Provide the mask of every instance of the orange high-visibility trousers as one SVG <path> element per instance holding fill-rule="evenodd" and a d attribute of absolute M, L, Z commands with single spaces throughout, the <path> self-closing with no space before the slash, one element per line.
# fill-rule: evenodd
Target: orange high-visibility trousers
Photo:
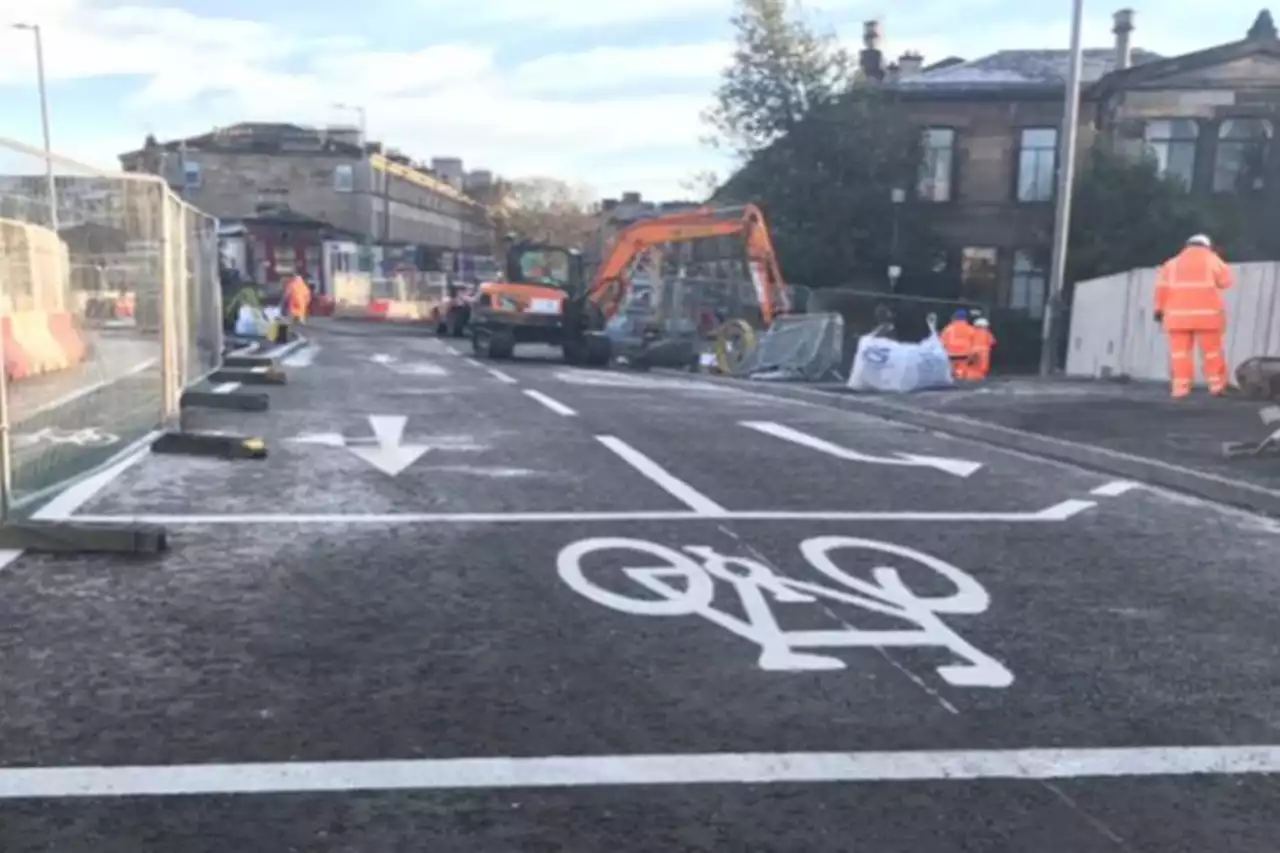
<path fill-rule="evenodd" d="M 1226 390 L 1228 382 L 1224 345 L 1224 333 L 1219 330 L 1167 330 L 1171 362 L 1172 396 L 1176 398 L 1187 397 L 1191 392 L 1195 378 L 1195 347 L 1200 349 L 1203 371 L 1211 393 L 1220 394 Z"/>

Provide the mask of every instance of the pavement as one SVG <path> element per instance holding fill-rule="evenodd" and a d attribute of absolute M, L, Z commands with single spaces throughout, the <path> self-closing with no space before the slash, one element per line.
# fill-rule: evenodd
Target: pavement
<path fill-rule="evenodd" d="M 160 345 L 158 339 L 130 331 L 89 330 L 90 351 L 86 361 L 67 370 L 10 383 L 8 391 L 12 429 L 14 495 L 21 502 L 81 471 L 95 467 L 153 428 L 161 409 Z"/>
<path fill-rule="evenodd" d="M 7 626 L 0 680 L 0 850 L 9 851 L 621 851 L 1031 851 L 1274 852 L 1280 845 L 1280 719 L 1279 524 L 1265 517 L 985 442 L 970 441 L 778 390 L 667 375 L 575 370 L 532 354 L 502 365 L 473 362 L 461 345 L 400 328 L 313 326 L 313 345 L 288 357 L 289 385 L 272 389 L 269 413 L 203 412 L 192 426 L 266 438 L 271 456 L 256 462 L 141 455 L 104 474 L 48 515 L 93 521 L 147 520 L 168 526 L 173 549 L 161 558 L 17 555 L 0 574 L 0 623 Z"/>

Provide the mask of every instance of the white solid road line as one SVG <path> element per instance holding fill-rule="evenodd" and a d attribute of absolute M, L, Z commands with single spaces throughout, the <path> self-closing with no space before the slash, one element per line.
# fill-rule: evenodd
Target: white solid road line
<path fill-rule="evenodd" d="M 69 518 L 81 507 L 127 469 L 149 453 L 150 445 L 161 434 L 157 431 L 148 434 L 125 448 L 97 472 L 73 484 L 60 492 L 32 515 L 33 520 L 44 521 L 61 521 Z M 20 557 L 24 551 L 14 549 L 0 550 L 0 569 L 4 569 Z"/>
<path fill-rule="evenodd" d="M 524 389 L 522 393 L 537 401 L 547 408 L 556 413 L 567 417 L 576 416 L 577 412 L 571 408 L 561 403 L 553 398 L 534 389 Z"/>
<path fill-rule="evenodd" d="M 219 394 L 230 394 L 237 390 L 241 387 L 241 383 L 237 382 L 225 382 L 227 383 L 222 383 L 212 388 L 212 393 Z"/>
<path fill-rule="evenodd" d="M 419 790 L 627 786 L 634 785 L 749 784 L 1081 779 L 1168 776 L 1275 774 L 1280 771 L 1280 745 L 867 752 L 735 753 L 470 758 L 98 767 L 0 767 L 0 799 L 210 795 Z"/>
<path fill-rule="evenodd" d="M 153 431 L 132 443 L 114 456 L 107 464 L 96 472 L 66 488 L 32 515 L 33 519 L 43 521 L 59 521 L 71 518 L 77 510 L 128 469 L 150 453 L 150 445 L 161 435 L 161 431 Z"/>
<path fill-rule="evenodd" d="M 696 512 L 703 515 L 725 514 L 727 510 L 666 470 L 647 456 L 615 436 L 601 435 L 595 438 L 643 475 Z"/>
<path fill-rule="evenodd" d="M 487 368 L 487 372 L 495 378 L 502 382 L 509 384 L 516 384 L 517 380 L 513 377 L 499 370 L 492 368 Z"/>
<path fill-rule="evenodd" d="M 976 523 L 1036 523 L 1063 522 L 1097 505 L 1092 501 L 1068 500 L 1036 512 L 969 512 L 743 511 L 680 511 L 520 512 L 464 513 L 303 514 L 198 514 L 74 515 L 75 520 L 90 523 L 117 523 L 126 522 L 181 525 L 250 525 L 263 524 L 342 525 L 555 523 L 639 521 L 826 521 L 874 522 L 905 521 Z"/>
<path fill-rule="evenodd" d="M 465 360 L 467 364 L 475 367 L 483 369 L 484 367 L 481 362 L 473 358 L 466 358 Z"/>
<path fill-rule="evenodd" d="M 1136 489 L 1142 488 L 1142 484 L 1133 481 L 1123 480 L 1115 480 L 1091 490 L 1090 494 L 1097 496 L 1110 497 L 1114 497 L 1122 495 Z"/>

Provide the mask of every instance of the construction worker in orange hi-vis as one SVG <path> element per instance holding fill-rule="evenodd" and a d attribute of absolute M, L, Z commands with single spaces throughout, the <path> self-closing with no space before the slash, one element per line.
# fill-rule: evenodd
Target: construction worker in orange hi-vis
<path fill-rule="evenodd" d="M 990 321 L 985 317 L 979 317 L 973 321 L 974 330 L 972 350 L 973 354 L 969 368 L 969 378 L 975 380 L 985 379 L 990 374 L 992 350 L 997 343 L 993 334 L 990 330 Z"/>
<path fill-rule="evenodd" d="M 311 291 L 301 276 L 295 275 L 289 278 L 284 289 L 283 300 L 288 317 L 293 321 L 299 323 L 305 323 L 308 313 L 311 300 Z"/>
<path fill-rule="evenodd" d="M 1162 323 L 1168 337 L 1171 362 L 1172 395 L 1175 399 L 1187 397 L 1191 392 L 1195 376 L 1194 350 L 1198 344 L 1202 357 L 1203 371 L 1211 393 L 1218 397 L 1227 391 L 1228 379 L 1224 348 L 1226 317 L 1222 292 L 1233 285 L 1234 277 L 1230 267 L 1216 254 L 1208 237 L 1201 233 L 1189 238 L 1181 252 L 1160 267 L 1156 286 L 1154 319 Z"/>
<path fill-rule="evenodd" d="M 969 322 L 967 312 L 962 309 L 955 312 L 951 320 L 938 335 L 950 359 L 953 378 L 957 380 L 968 380 L 972 371 L 971 362 L 974 353 L 975 329 Z"/>

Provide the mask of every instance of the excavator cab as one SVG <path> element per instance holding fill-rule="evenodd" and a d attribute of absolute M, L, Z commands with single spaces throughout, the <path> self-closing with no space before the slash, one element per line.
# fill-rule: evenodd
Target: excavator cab
<path fill-rule="evenodd" d="M 473 350 L 478 357 L 503 359 L 512 357 L 517 344 L 546 344 L 563 347 L 566 359 L 572 362 L 602 364 L 607 362 L 608 353 L 590 332 L 584 321 L 583 308 L 587 301 L 583 258 L 578 251 L 560 246 L 517 240 L 512 236 L 507 239 L 504 281 L 483 283 L 473 306 L 471 321 Z"/>
<path fill-rule="evenodd" d="M 573 249 L 545 244 L 522 242 L 513 242 L 508 246 L 506 262 L 506 279 L 510 283 L 557 287 L 571 297 L 577 297 L 584 289 L 584 265 L 581 253 Z"/>

